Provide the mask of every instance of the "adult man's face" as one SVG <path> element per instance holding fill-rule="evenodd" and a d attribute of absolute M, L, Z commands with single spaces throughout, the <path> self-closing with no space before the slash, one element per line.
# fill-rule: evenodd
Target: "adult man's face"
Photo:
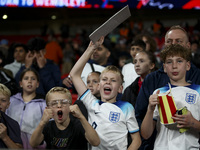
<path fill-rule="evenodd" d="M 93 60 L 100 65 L 105 65 L 106 64 L 108 59 L 110 55 L 110 54 L 109 50 L 102 45 L 96 49 L 92 55 L 91 58 Z"/>
<path fill-rule="evenodd" d="M 167 46 L 173 44 L 179 44 L 185 47 L 190 48 L 190 43 L 188 39 L 186 34 L 180 29 L 175 29 L 170 31 L 166 34 L 165 39 L 165 46 Z"/>
<path fill-rule="evenodd" d="M 17 47 L 16 47 L 14 51 L 14 57 L 17 62 L 24 63 L 26 55 L 26 53 L 25 49 L 21 46 Z"/>

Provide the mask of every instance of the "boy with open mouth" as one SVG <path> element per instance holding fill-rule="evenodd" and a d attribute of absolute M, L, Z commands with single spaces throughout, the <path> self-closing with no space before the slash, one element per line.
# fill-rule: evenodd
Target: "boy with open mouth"
<path fill-rule="evenodd" d="M 71 105 L 71 103 L 72 99 L 71 94 L 66 88 L 60 87 L 54 87 L 47 93 L 46 98 L 47 107 L 44 111 L 43 116 L 38 126 L 33 133 L 30 140 L 30 144 L 33 148 L 39 145 L 44 141 L 45 141 L 47 145 L 46 149 L 73 149 L 86 150 L 87 148 L 87 142 L 94 146 L 98 146 L 100 142 L 99 138 L 96 132 L 88 122 L 81 112 L 78 106 L 79 105 Z M 74 117 L 75 118 L 70 118 L 70 112 Z M 49 119 L 53 118 L 53 120 Z"/>

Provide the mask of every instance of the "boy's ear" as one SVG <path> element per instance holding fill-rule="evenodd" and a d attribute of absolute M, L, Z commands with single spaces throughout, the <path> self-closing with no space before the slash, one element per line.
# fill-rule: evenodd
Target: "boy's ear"
<path fill-rule="evenodd" d="M 120 85 L 118 92 L 118 93 L 122 93 L 123 89 L 123 85 Z"/>
<path fill-rule="evenodd" d="M 186 68 L 187 71 L 189 71 L 191 67 L 191 62 L 189 61 L 187 61 Z"/>
<path fill-rule="evenodd" d="M 163 63 L 164 72 L 166 73 L 166 70 L 165 63 Z"/>
<path fill-rule="evenodd" d="M 150 69 L 151 71 L 154 67 L 155 69 L 155 64 L 153 63 L 151 63 Z"/>

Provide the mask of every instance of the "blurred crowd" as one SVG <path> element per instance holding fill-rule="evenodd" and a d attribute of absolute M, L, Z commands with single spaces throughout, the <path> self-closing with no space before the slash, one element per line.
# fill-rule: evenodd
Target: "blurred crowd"
<path fill-rule="evenodd" d="M 38 103 L 38 110 L 40 106 L 43 113 L 46 104 L 44 103 L 45 97 L 49 90 L 57 86 L 61 87 L 65 87 L 69 89 L 72 95 L 72 101 L 74 102 L 78 96 L 69 75 L 75 64 L 83 54 L 87 48 L 90 41 L 89 36 L 90 32 L 84 29 L 80 30 L 72 36 L 66 31 L 58 35 L 52 30 L 40 36 L 29 38 L 27 43 L 20 43 L 16 41 L 11 43 L 6 39 L 0 39 L 0 82 L 8 87 L 11 92 L 11 99 L 24 100 L 22 110 L 25 110 L 26 106 L 32 102 L 41 100 L 41 104 Z M 106 36 L 102 45 L 96 48 L 84 68 L 81 77 L 87 86 L 93 93 L 94 91 L 92 84 L 97 83 L 101 72 L 108 66 L 114 65 L 121 71 L 124 77 L 123 90 L 122 94 L 117 95 L 117 100 L 120 99 L 131 102 L 135 108 L 136 100 L 144 79 L 150 73 L 162 67 L 162 61 L 160 57 L 160 53 L 166 43 L 166 33 L 170 27 L 165 27 L 160 20 L 156 20 L 148 29 L 144 29 L 144 26 L 142 22 L 135 22 L 128 20 L 123 23 Z M 188 35 L 191 46 L 191 61 L 196 67 L 200 68 L 200 20 L 198 20 L 196 24 L 191 27 L 185 22 L 179 25 L 184 28 Z M 22 139 L 23 141 L 29 140 L 33 131 L 29 132 L 28 128 L 25 127 L 27 133 L 24 131 Z M 7 113 L 13 113 L 9 116 L 15 115 L 13 116 L 17 118 L 16 112 L 12 112 L 15 105 L 20 105 L 20 101 L 16 104 L 12 104 L 8 110 Z M 25 81 L 32 79 L 33 84 L 29 84 Z M 31 124 L 29 121 L 34 119 L 26 118 L 27 124 Z M 91 71 L 96 78 L 96 82 L 91 75 Z M 145 65 L 138 64 L 143 60 Z M 102 97 L 98 92 L 98 96 L 95 97 Z M 41 116 L 37 120 L 39 123 Z M 179 28 L 174 30 L 176 31 L 181 29 Z M 36 128 L 33 122 L 33 128 Z M 30 144 L 25 146 L 29 148 Z M 63 105 L 66 101 L 62 101 Z M 18 118 L 18 122 L 20 122 L 20 118 Z M 39 111 L 34 110 L 38 113 Z M 130 97 L 131 94 L 132 100 Z"/>

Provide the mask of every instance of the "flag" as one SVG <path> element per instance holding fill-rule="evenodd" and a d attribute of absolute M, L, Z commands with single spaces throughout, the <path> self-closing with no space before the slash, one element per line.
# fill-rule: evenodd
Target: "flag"
<path fill-rule="evenodd" d="M 165 93 L 162 93 L 158 95 L 159 103 L 158 107 L 160 116 L 160 120 L 162 124 L 171 124 L 175 122 L 171 117 L 176 113 L 177 108 L 172 95 L 171 92 L 171 87 L 169 83 L 170 89 L 170 90 Z"/>

